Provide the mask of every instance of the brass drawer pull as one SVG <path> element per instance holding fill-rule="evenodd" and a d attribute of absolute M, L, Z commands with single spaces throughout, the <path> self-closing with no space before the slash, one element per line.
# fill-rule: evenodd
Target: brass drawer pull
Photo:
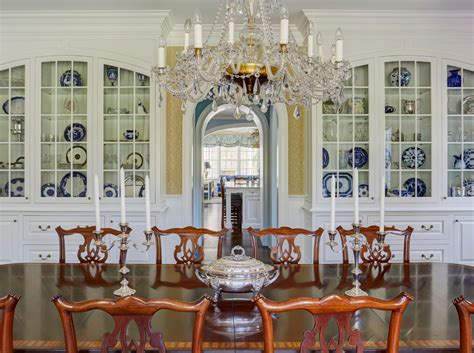
<path fill-rule="evenodd" d="M 46 226 L 40 225 L 38 227 L 41 231 L 45 232 L 51 229 L 51 226 L 49 225 Z"/>
<path fill-rule="evenodd" d="M 41 255 L 43 254 L 38 254 L 38 257 L 41 259 L 39 260 L 46 261 L 50 259 L 51 259 L 51 254 L 47 254 L 46 256 Z"/>

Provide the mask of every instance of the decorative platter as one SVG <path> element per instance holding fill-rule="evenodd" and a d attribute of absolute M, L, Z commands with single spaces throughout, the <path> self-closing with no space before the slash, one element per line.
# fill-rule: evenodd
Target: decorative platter
<path fill-rule="evenodd" d="M 474 149 L 465 149 L 463 153 L 463 157 L 466 169 L 474 169 Z"/>
<path fill-rule="evenodd" d="M 82 86 L 82 82 L 81 75 L 75 70 L 73 70 L 69 69 L 63 73 L 59 79 L 60 86 L 65 87 L 78 86 Z"/>
<path fill-rule="evenodd" d="M 408 147 L 402 154 L 402 162 L 404 166 L 408 168 L 413 169 L 421 167 L 424 163 L 426 159 L 426 155 L 425 153 L 421 148 L 417 147 Z"/>
<path fill-rule="evenodd" d="M 129 168 L 131 169 L 133 165 L 136 168 L 134 169 L 139 169 L 143 166 L 144 160 L 144 158 L 140 153 L 136 152 L 132 152 L 127 156 L 125 164 Z"/>
<path fill-rule="evenodd" d="M 367 184 L 360 184 L 359 187 L 359 197 L 369 197 L 369 185 Z"/>
<path fill-rule="evenodd" d="M 402 86 L 403 87 L 407 87 L 411 80 L 411 73 L 407 68 L 403 67 L 399 68 L 394 68 L 390 74 L 389 75 L 389 79 L 391 86 L 396 87 Z"/>
<path fill-rule="evenodd" d="M 426 194 L 427 190 L 427 187 L 425 183 L 422 179 L 418 178 L 408 178 L 403 185 L 407 192 L 407 196 L 412 197 L 416 196 L 418 197 L 422 197 Z"/>
<path fill-rule="evenodd" d="M 77 171 L 73 171 L 71 179 L 71 172 L 67 173 L 60 181 L 59 190 L 63 197 L 71 197 L 69 190 L 74 190 L 74 197 L 86 197 L 87 191 L 87 177 L 82 173 Z"/>
<path fill-rule="evenodd" d="M 352 167 L 361 168 L 367 164 L 368 160 L 368 154 L 366 150 L 361 147 L 355 147 L 354 149 L 350 149 L 347 153 L 347 161 L 348 165 Z"/>
<path fill-rule="evenodd" d="M 64 137 L 67 142 L 71 142 L 71 140 L 75 142 L 78 142 L 83 140 L 86 135 L 86 129 L 82 124 L 78 123 L 73 123 L 72 126 L 70 125 L 67 126 L 64 131 Z"/>
<path fill-rule="evenodd" d="M 108 183 L 104 185 L 104 196 L 108 198 L 112 198 L 120 196 L 119 195 L 118 186 L 112 183 Z"/>
<path fill-rule="evenodd" d="M 474 114 L 474 95 L 468 95 L 470 96 L 466 96 L 463 100 L 463 108 L 464 114 Z"/>
<path fill-rule="evenodd" d="M 54 183 L 46 183 L 41 186 L 41 196 L 44 197 L 54 197 L 56 194 L 56 187 Z"/>
<path fill-rule="evenodd" d="M 20 177 L 16 177 L 18 178 L 13 178 L 8 182 L 5 184 L 4 189 L 5 193 L 11 197 L 24 197 L 24 178 Z"/>
<path fill-rule="evenodd" d="M 68 164 L 71 163 L 82 167 L 83 166 L 87 163 L 87 150 L 82 146 L 75 146 L 70 148 L 69 148 L 66 153 L 66 161 Z"/>
<path fill-rule="evenodd" d="M 2 108 L 6 115 L 7 114 L 12 114 L 21 115 L 25 113 L 25 97 L 21 96 L 15 96 L 8 99 L 3 103 Z"/>
<path fill-rule="evenodd" d="M 138 175 L 132 176 L 134 175 L 130 175 L 125 178 L 126 197 L 135 197 L 135 195 L 139 195 L 140 191 L 143 187 L 144 190 L 145 181 L 144 178 Z"/>
<path fill-rule="evenodd" d="M 329 155 L 328 151 L 324 148 L 322 150 L 322 161 L 323 169 L 325 169 L 329 164 Z"/>
<path fill-rule="evenodd" d="M 338 197 L 348 197 L 352 196 L 352 174 L 345 172 L 340 172 L 338 177 L 337 172 L 332 172 L 326 174 L 323 178 L 323 197 L 330 197 L 331 195 L 330 184 L 331 186 L 331 179 L 333 175 L 336 177 L 336 181 L 338 189 Z"/>

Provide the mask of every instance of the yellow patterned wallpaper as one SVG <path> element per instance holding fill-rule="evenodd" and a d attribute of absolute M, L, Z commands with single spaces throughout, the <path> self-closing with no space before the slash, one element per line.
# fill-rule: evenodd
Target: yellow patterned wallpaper
<path fill-rule="evenodd" d="M 167 93 L 166 124 L 166 193 L 170 195 L 178 195 L 182 194 L 182 121 L 181 102 Z M 288 108 L 288 175 L 289 179 L 288 184 L 288 189 L 289 195 L 304 195 L 304 115 L 298 120 L 293 118 L 293 108 Z M 167 62 L 171 65 L 175 64 L 175 54 L 182 49 L 181 47 L 167 47 Z"/>
<path fill-rule="evenodd" d="M 182 194 L 182 117 L 181 104 L 180 100 L 167 93 L 166 100 L 167 100 L 166 113 L 166 193 L 170 195 L 178 195 Z M 167 47 L 167 63 L 171 65 L 175 64 L 176 53 L 183 49 L 180 47 Z"/>
<path fill-rule="evenodd" d="M 301 116 L 298 120 L 293 117 L 294 108 L 289 106 L 288 111 L 288 188 L 288 195 L 304 195 L 304 152 L 304 114 L 301 110 Z"/>

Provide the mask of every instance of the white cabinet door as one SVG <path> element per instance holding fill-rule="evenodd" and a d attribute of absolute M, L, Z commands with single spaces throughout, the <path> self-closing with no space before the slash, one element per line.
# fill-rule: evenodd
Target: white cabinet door
<path fill-rule="evenodd" d="M 455 252 L 456 262 L 470 264 L 474 264 L 474 217 L 468 217 L 464 216 L 455 218 L 454 226 Z"/>
<path fill-rule="evenodd" d="M 244 207 L 243 213 L 244 211 L 243 228 L 251 226 L 255 228 L 260 228 L 261 224 L 260 209 L 260 197 L 257 192 L 257 195 L 249 194 L 245 194 Z"/>
<path fill-rule="evenodd" d="M 129 248 L 127 255 L 127 263 L 154 263 L 156 260 L 156 244 L 154 235 L 152 236 L 153 244 L 147 252 L 144 252 L 143 242 L 145 242 L 145 237 L 144 233 L 145 227 L 145 217 L 129 217 L 128 222 L 129 222 L 129 226 L 132 230 L 130 239 Z M 111 258 L 109 262 L 118 262 L 119 258 L 119 251 L 118 246 L 117 242 L 113 249 L 111 249 Z M 113 228 L 119 229 L 120 217 L 111 217 L 110 222 L 110 226 Z M 155 218 L 151 216 L 151 225 L 155 224 Z M 133 245 L 135 244 L 138 248 L 138 249 Z"/>
<path fill-rule="evenodd" d="M 18 242 L 20 235 L 20 226 L 18 221 L 18 217 L 14 216 L 0 216 L 0 263 L 9 263 L 18 261 Z"/>

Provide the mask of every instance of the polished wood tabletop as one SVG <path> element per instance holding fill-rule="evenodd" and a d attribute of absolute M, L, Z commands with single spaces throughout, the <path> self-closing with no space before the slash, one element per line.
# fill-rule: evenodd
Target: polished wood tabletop
<path fill-rule="evenodd" d="M 372 296 L 387 299 L 406 291 L 416 299 L 409 305 L 404 317 L 401 335 L 400 352 L 457 351 L 459 334 L 456 310 L 451 303 L 452 299 L 462 294 L 469 300 L 474 301 L 474 268 L 460 265 L 437 263 L 420 263 L 411 265 L 389 264 L 375 268 L 364 267 L 363 288 Z M 0 266 L 0 297 L 12 291 L 22 297 L 16 309 L 14 327 L 14 344 L 16 352 L 64 351 L 63 336 L 60 320 L 55 307 L 50 301 L 51 297 L 59 293 L 68 299 L 75 301 L 102 297 L 113 298 L 113 291 L 119 287 L 118 266 L 109 264 L 99 265 L 57 264 L 11 264 Z M 204 350 L 215 351 L 261 351 L 263 347 L 260 315 L 245 294 L 225 294 L 222 302 L 210 308 L 206 317 L 204 333 Z M 275 300 L 283 300 L 299 296 L 320 297 L 335 293 L 342 295 L 351 285 L 351 266 L 337 265 L 299 265 L 280 268 L 280 275 L 276 282 L 262 291 L 265 296 Z M 194 273 L 194 268 L 181 265 L 130 265 L 129 279 L 138 296 L 146 298 L 169 298 L 192 301 L 211 291 L 199 282 Z M 161 312 L 154 316 L 153 327 L 163 333 L 167 350 L 189 352 L 191 347 L 193 318 L 192 314 Z M 312 317 L 301 312 L 279 314 L 274 323 L 276 351 L 284 352 L 298 351 L 304 331 L 312 329 L 314 323 Z M 101 334 L 114 328 L 112 319 L 100 311 L 75 315 L 75 323 L 79 347 L 85 352 L 100 351 Z M 366 310 L 355 314 L 354 324 L 362 333 L 367 351 L 382 352 L 387 335 L 389 314 Z M 132 337 L 136 333 L 131 326 L 129 333 Z"/>

